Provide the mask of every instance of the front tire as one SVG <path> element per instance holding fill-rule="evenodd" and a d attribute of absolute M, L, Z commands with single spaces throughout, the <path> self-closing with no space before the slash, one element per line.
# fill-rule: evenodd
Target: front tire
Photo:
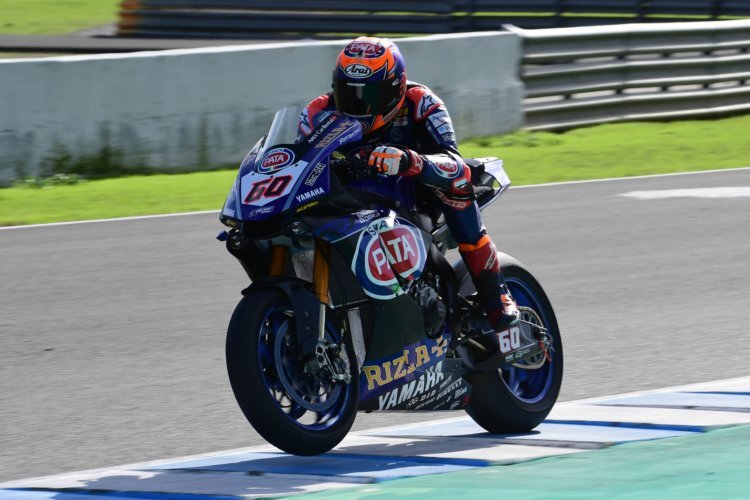
<path fill-rule="evenodd" d="M 562 381 L 563 369 L 563 352 L 559 329 L 553 309 L 544 291 L 537 281 L 521 264 L 505 255 L 499 253 L 502 271 L 509 289 L 519 306 L 525 306 L 533 309 L 551 336 L 550 360 L 535 370 L 528 370 L 511 366 L 494 372 L 468 374 L 466 378 L 473 388 L 471 401 L 466 411 L 478 424 L 491 433 L 504 434 L 528 432 L 542 422 L 552 409 L 558 397 Z"/>
<path fill-rule="evenodd" d="M 347 384 L 340 382 L 335 383 L 322 376 L 318 377 L 305 373 L 303 360 L 297 348 L 295 319 L 288 296 L 278 289 L 261 289 L 246 294 L 236 308 L 229 324 L 226 345 L 226 359 L 229 378 L 236 399 L 245 416 L 259 434 L 276 447 L 294 455 L 314 455 L 327 452 L 343 440 L 354 422 L 358 400 L 358 371 L 356 359 L 349 339 L 344 339 L 344 354 L 348 358 L 351 382 Z M 326 326 L 326 339 L 331 343 L 341 344 L 341 335 L 329 321 Z"/>

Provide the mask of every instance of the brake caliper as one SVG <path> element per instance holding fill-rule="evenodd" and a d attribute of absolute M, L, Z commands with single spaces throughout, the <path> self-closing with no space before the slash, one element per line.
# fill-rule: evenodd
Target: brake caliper
<path fill-rule="evenodd" d="M 348 357 L 342 345 L 336 344 L 330 344 L 325 341 L 320 341 L 316 344 L 314 357 L 307 361 L 305 365 L 305 372 L 310 374 L 319 375 L 324 372 L 333 382 L 343 382 L 348 385 L 351 381 L 350 368 Z"/>

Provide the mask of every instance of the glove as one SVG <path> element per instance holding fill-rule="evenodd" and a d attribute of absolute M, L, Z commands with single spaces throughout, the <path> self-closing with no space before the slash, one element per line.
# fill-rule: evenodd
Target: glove
<path fill-rule="evenodd" d="M 409 162 L 409 158 L 408 154 L 399 148 L 387 146 L 377 146 L 371 153 L 368 161 L 368 165 L 376 167 L 378 173 L 391 176 L 399 174 L 402 166 L 406 167 Z"/>

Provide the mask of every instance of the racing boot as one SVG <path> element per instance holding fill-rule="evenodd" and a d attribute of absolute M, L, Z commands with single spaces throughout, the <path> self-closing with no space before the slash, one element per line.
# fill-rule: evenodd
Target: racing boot
<path fill-rule="evenodd" d="M 480 304 L 485 309 L 490 326 L 497 332 L 506 330 L 519 320 L 519 311 L 515 301 L 509 291 L 501 273 L 496 248 L 489 236 L 484 234 L 476 244 L 459 244 L 459 251 L 469 271 L 478 294 Z"/>

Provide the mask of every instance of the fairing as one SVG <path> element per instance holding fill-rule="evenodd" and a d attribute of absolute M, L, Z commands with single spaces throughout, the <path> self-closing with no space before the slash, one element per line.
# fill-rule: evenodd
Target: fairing
<path fill-rule="evenodd" d="M 299 207 L 325 195 L 330 191 L 329 158 L 332 153 L 343 145 L 360 140 L 362 135 L 361 125 L 355 120 L 334 113 L 308 137 L 300 143 L 276 142 L 277 139 L 288 140 L 296 135 L 299 112 L 292 108 L 285 108 L 277 113 L 267 137 L 256 145 L 242 162 L 237 179 L 226 201 L 222 215 L 234 219 L 246 221 L 262 221 L 284 212 L 293 211 Z"/>

